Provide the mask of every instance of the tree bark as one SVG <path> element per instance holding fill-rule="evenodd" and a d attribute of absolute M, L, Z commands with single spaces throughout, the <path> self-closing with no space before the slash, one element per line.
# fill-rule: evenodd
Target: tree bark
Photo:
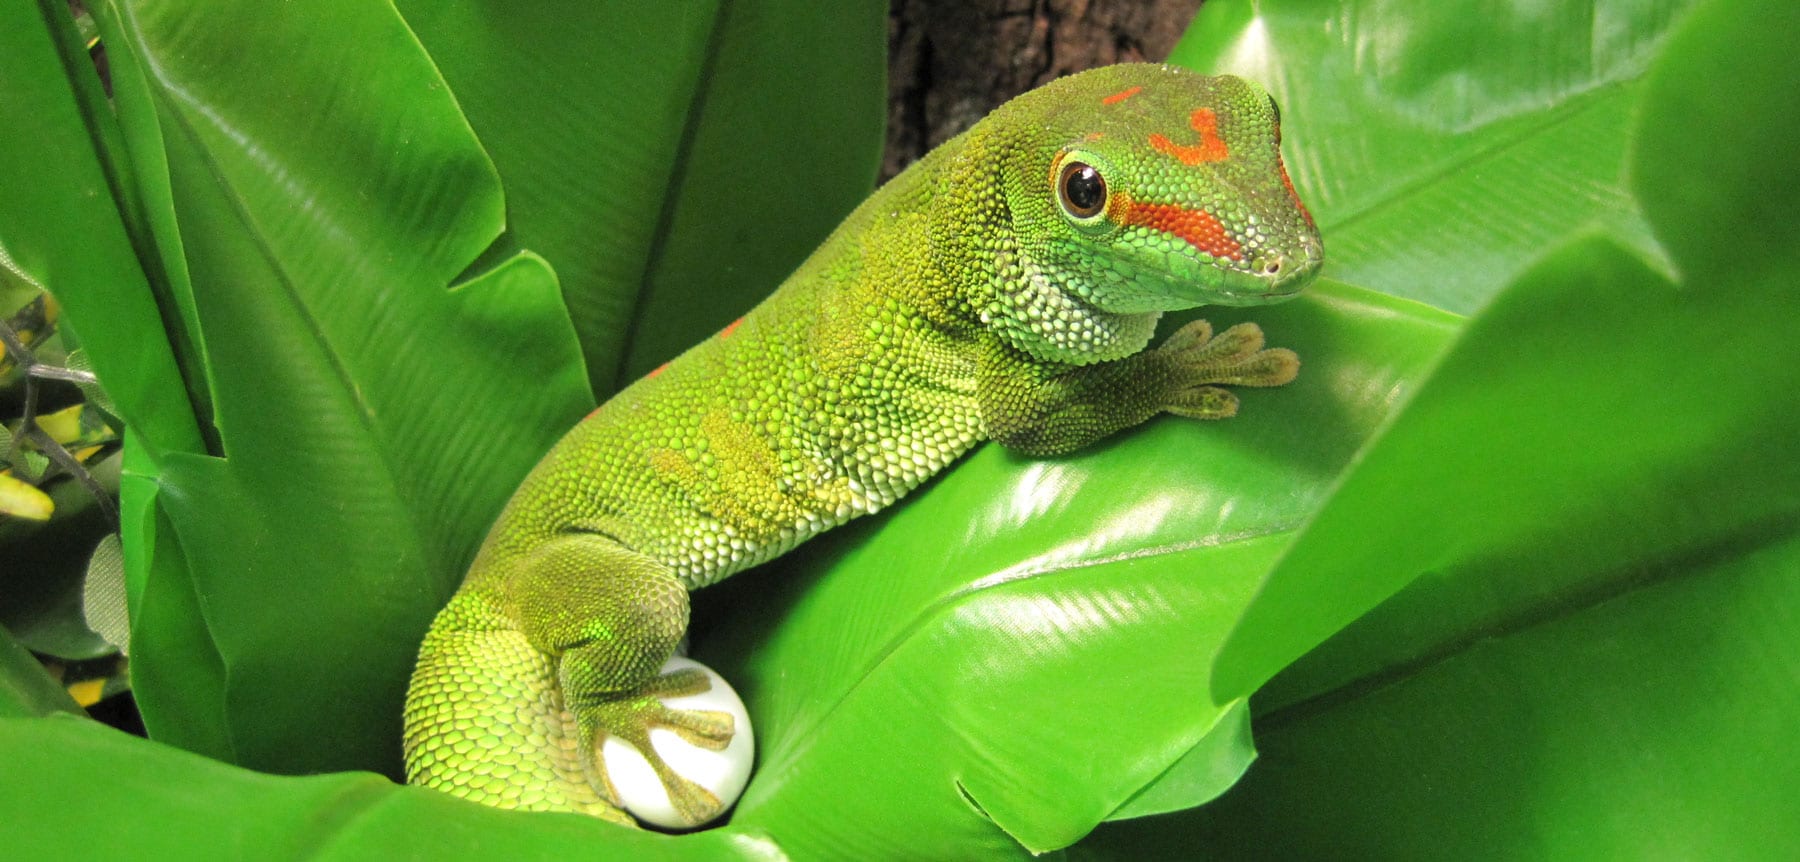
<path fill-rule="evenodd" d="M 1066 74 L 1112 63 L 1163 60 L 1201 5 L 1201 0 L 893 0 L 889 21 L 889 124 L 882 178 L 888 178 L 938 144 L 950 138 L 1011 97 Z"/>

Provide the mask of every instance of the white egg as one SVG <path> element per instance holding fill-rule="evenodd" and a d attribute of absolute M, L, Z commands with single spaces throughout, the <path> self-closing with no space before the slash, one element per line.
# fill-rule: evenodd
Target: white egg
<path fill-rule="evenodd" d="M 623 807 L 642 822 L 670 829 L 689 829 L 699 827 L 723 814 L 739 798 L 747 782 L 754 758 L 754 739 L 744 702 L 720 675 L 695 660 L 675 655 L 661 668 L 663 674 L 694 667 L 707 674 L 712 684 L 708 691 L 695 695 L 665 698 L 663 702 L 672 708 L 726 712 L 734 717 L 736 732 L 724 750 L 714 751 L 694 746 L 672 731 L 660 728 L 650 730 L 650 744 L 675 773 L 705 788 L 719 799 L 719 807 L 695 823 L 683 819 L 671 804 L 665 788 L 643 756 L 634 747 L 612 736 L 602 744 L 602 759 Z"/>

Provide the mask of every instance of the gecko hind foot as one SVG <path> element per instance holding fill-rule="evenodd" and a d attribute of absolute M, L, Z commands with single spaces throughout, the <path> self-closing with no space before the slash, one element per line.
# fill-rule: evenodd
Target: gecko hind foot
<path fill-rule="evenodd" d="M 1222 386 L 1244 386 L 1267 387 L 1283 385 L 1296 378 L 1300 362 L 1293 351 L 1283 348 L 1266 348 L 1262 330 L 1254 323 L 1239 323 L 1215 335 L 1207 320 L 1195 320 L 1177 330 L 1157 350 L 1169 355 L 1176 378 L 1170 398 L 1163 408 L 1171 413 L 1198 419 L 1221 419 L 1235 416 L 1238 406 L 1237 396 Z"/>
<path fill-rule="evenodd" d="M 725 712 L 670 707 L 662 700 L 709 692 L 712 683 L 704 671 L 685 669 L 655 676 L 632 694 L 602 697 L 569 704 L 579 724 L 597 781 L 605 783 L 604 793 L 610 798 L 618 799 L 605 763 L 604 744 L 610 736 L 636 750 L 656 774 L 677 814 L 690 824 L 704 823 L 716 817 L 725 805 L 714 793 L 675 772 L 651 744 L 651 730 L 668 729 L 693 746 L 717 752 L 727 748 L 737 730 L 734 716 Z"/>

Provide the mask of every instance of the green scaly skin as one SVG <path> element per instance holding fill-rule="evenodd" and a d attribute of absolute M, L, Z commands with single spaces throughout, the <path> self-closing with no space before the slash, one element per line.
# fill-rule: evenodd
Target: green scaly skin
<path fill-rule="evenodd" d="M 1133 64 L 1070 76 L 1015 99 L 875 192 L 775 293 L 740 321 L 614 397 L 570 432 L 529 475 L 494 526 L 460 590 L 429 628 L 406 702 L 405 752 L 409 780 L 498 807 L 583 812 L 629 824 L 605 776 L 598 742 L 613 734 L 648 754 L 647 731 L 663 725 L 700 744 L 721 748 L 734 732 L 728 715 L 663 708 L 655 695 L 708 687 L 695 673 L 658 674 L 688 626 L 688 592 L 784 553 L 819 532 L 889 505 L 984 439 L 1032 454 L 1066 453 L 1164 412 L 1205 419 L 1233 416 L 1238 400 L 1225 386 L 1275 386 L 1293 379 L 1299 364 L 1292 351 L 1263 348 L 1260 329 L 1244 323 L 1216 336 L 1200 321 L 1146 351 L 1160 313 L 1207 304 L 1247 305 L 1278 301 L 1302 289 L 1322 264 L 1322 244 L 1279 159 L 1279 111 L 1263 90 L 1243 80 Z M 696 824 L 717 815 L 721 802 L 649 756 L 682 813 Z"/>

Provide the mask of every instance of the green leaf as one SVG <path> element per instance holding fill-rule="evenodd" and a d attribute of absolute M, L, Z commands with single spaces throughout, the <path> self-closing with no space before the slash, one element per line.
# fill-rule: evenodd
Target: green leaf
<path fill-rule="evenodd" d="M 631 833 L 571 817 L 504 815 L 359 775 L 277 780 L 53 719 L 0 723 L 0 757 L 43 775 L 45 784 L 7 800 L 26 815 L 26 846 L 49 841 L 62 811 L 99 811 L 154 840 L 194 844 L 221 829 L 240 847 L 303 848 L 318 855 L 433 854 L 477 845 L 509 855 L 602 851 L 703 857 L 1018 857 L 1063 846 L 1107 821 L 1068 855 L 1723 855 L 1790 837 L 1794 470 L 1778 453 L 1795 438 L 1783 363 L 1795 316 L 1774 302 L 1793 283 L 1793 169 L 1752 170 L 1767 142 L 1793 138 L 1792 115 L 1720 97 L 1713 70 L 1743 83 L 1742 94 L 1782 93 L 1794 60 L 1771 61 L 1767 43 L 1784 30 L 1745 12 L 1747 4 L 1718 3 L 1658 60 L 1674 6 L 1618 3 L 1552 5 L 1542 20 L 1569 27 L 1529 64 L 1521 47 L 1551 25 L 1422 4 L 1209 4 L 1190 56 L 1261 65 L 1282 95 L 1298 182 L 1317 207 L 1333 257 L 1326 282 L 1310 298 L 1249 314 L 1306 362 L 1300 381 L 1246 395 L 1243 415 L 1227 424 L 1161 420 L 1079 457 L 1027 462 L 989 446 L 970 457 L 896 511 L 847 527 L 755 573 L 695 595 L 695 655 L 725 673 L 749 700 L 762 744 L 758 772 L 728 827 L 684 839 Z M 313 635 L 324 616 L 293 618 L 313 594 L 283 596 L 286 606 L 258 606 L 223 580 L 157 579 L 181 570 L 307 572 L 308 555 L 225 557 L 246 535 L 276 545 L 318 521 L 319 498 L 249 514 L 216 530 L 182 520 L 209 493 L 235 503 L 257 488 L 315 492 L 233 463 L 236 396 L 218 398 L 224 464 L 191 453 L 160 461 L 190 484 L 128 475 L 126 558 L 154 546 L 134 607 L 164 650 L 189 652 L 193 668 L 161 662 L 138 675 L 189 698 L 199 723 L 234 727 L 250 750 L 293 737 L 295 723 L 240 721 L 235 726 L 206 710 L 274 700 L 256 676 L 316 692 L 342 645 Z M 1231 714 L 1258 683 L 1370 608 L 1375 609 L 1281 675 L 1253 700 L 1262 756 L 1243 785 L 1198 812 L 1156 814 L 1209 798 L 1251 755 Z M 181 619 L 246 616 L 257 649 L 202 649 L 214 632 L 182 627 Z M 174 137 L 172 201 L 213 213 Z M 324 732 L 304 745 L 392 745 L 392 727 Z M 1468 325 L 1384 293 L 1485 310 Z M 220 345 L 247 339 L 206 330 L 207 369 L 221 361 Z M 368 716 L 355 705 L 307 703 L 317 728 L 321 709 Z M 288 648 L 325 654 L 296 672 Z M 189 56 L 144 53 L 179 73 Z M 219 263 L 196 264 L 194 297 Z M 345 544 L 340 559 L 363 562 L 367 547 Z M 181 259 L 219 256 L 217 238 Z M 1692 33 L 1711 29 L 1713 48 L 1694 49 Z M 1733 802 L 1749 788 L 1767 792 L 1753 806 Z"/>
<path fill-rule="evenodd" d="M 117 416 L 118 409 L 108 393 L 97 383 L 80 382 L 76 384 L 88 404 L 95 406 L 109 415 Z M 86 350 L 77 349 L 69 353 L 66 358 L 66 367 L 71 370 L 90 373 L 95 373 Z"/>
<path fill-rule="evenodd" d="M 1649 561 L 1676 558 L 1761 535 L 1800 507 L 1800 470 L 1759 456 L 1800 438 L 1800 422 L 1780 409 L 1774 395 L 1800 382 L 1783 349 L 1799 334 L 1780 279 L 1718 280 L 1680 290 L 1634 256 L 1599 239 L 1572 244 L 1542 263 L 1477 317 L 1400 419 L 1368 451 L 1264 585 L 1220 667 L 1220 696 L 1241 696 L 1317 642 L 1421 575 L 1469 581 L 1452 589 L 1475 591 L 1460 614 L 1421 623 L 1429 629 L 1454 631 L 1470 620 L 1594 597 L 1635 581 Z M 1696 332 L 1729 334 L 1726 338 L 1694 340 Z"/>
<path fill-rule="evenodd" d="M 1406 0 L 1290 0 L 1286 2 L 1226 2 L 1208 2 L 1169 60 L 1208 73 L 1232 72 L 1266 83 L 1282 106 L 1285 162 L 1327 240 L 1327 275 L 1464 314 L 1479 308 L 1547 249 L 1592 228 L 1607 231 L 1654 261 L 1660 256 L 1626 184 L 1625 159 L 1633 141 L 1626 132 L 1647 65 L 1688 0 L 1558 0 L 1542 3 L 1433 4 Z"/>
<path fill-rule="evenodd" d="M 1787 629 L 1800 610 L 1792 573 L 1800 561 L 1800 469 L 1780 455 L 1800 439 L 1800 418 L 1786 404 L 1800 377 L 1788 358 L 1800 327 L 1790 292 L 1800 276 L 1800 244 L 1795 241 L 1800 170 L 1764 158 L 1767 142 L 1800 133 L 1800 111 L 1764 108 L 1758 95 L 1800 76 L 1800 63 L 1782 39 L 1800 15 L 1768 21 L 1749 3 L 1714 0 L 1689 15 L 1637 88 L 1628 128 L 1627 188 L 1668 255 L 1645 256 L 1636 239 L 1596 226 L 1540 258 L 1473 320 L 1417 395 L 1368 450 L 1267 579 L 1219 661 L 1216 696 L 1246 693 L 1280 670 L 1254 700 L 1262 757 L 1241 786 L 1206 810 L 1096 835 L 1095 856 L 1127 856 L 1172 846 L 1154 831 L 1184 835 L 1183 854 L 1252 858 L 1368 857 L 1787 858 L 1800 844 L 1791 811 L 1800 791 L 1790 730 L 1800 710 L 1791 675 L 1800 660 Z M 1693 175 L 1698 163 L 1723 166 L 1703 180 Z M 1349 626 L 1290 666 L 1323 636 Z"/>
<path fill-rule="evenodd" d="M 567 18 L 502 16 L 519 51 L 541 49 L 543 37 L 570 47 L 569 67 L 587 76 L 595 55 L 612 59 L 596 78 L 553 93 L 548 102 L 589 104 L 580 90 L 631 95 L 668 115 L 660 130 L 637 127 L 638 112 L 616 105 L 607 137 L 626 155 L 625 128 L 651 135 L 637 145 L 660 169 L 619 159 L 598 172 L 587 153 L 560 147 L 564 111 L 533 102 L 529 125 L 499 109 L 482 123 L 500 139 L 518 186 L 516 234 L 483 253 L 500 231 L 493 175 L 411 37 L 390 14 L 272 16 L 242 30 L 226 4 L 178 29 L 160 5 L 107 6 L 99 12 L 112 54 L 124 149 L 143 180 L 136 225 L 162 279 L 174 347 L 199 377 L 197 409 L 211 420 L 217 443 L 153 456 L 147 483 L 126 483 L 127 495 L 156 492 L 125 511 L 168 524 L 136 529 L 182 546 L 179 566 L 142 554 L 143 609 L 136 632 L 139 675 L 167 682 L 137 687 L 147 722 L 159 737 L 240 762 L 289 771 L 393 762 L 388 729 L 423 626 L 454 584 L 493 512 L 535 457 L 588 405 L 569 388 L 576 378 L 537 259 L 510 250 L 539 230 L 577 275 L 597 260 L 608 265 L 734 220 L 741 227 L 711 255 L 745 243 L 796 259 L 831 213 L 796 220 L 797 229 L 757 235 L 742 230 L 751 208 L 670 230 L 645 214 L 677 180 L 706 197 L 708 174 L 668 159 L 690 137 L 703 150 L 729 134 L 688 131 L 695 95 L 658 92 L 632 56 L 570 41 Z M 726 15 L 725 45 L 738 52 L 797 8 Z M 473 104 L 523 106 L 521 65 L 491 64 L 504 72 L 487 91 L 471 83 Z M 810 136 L 789 155 L 860 148 L 873 160 L 872 136 Z M 739 130 L 759 159 L 775 158 L 779 120 Z M 810 190 L 853 202 L 868 180 L 851 169 Z M 704 100 L 729 123 L 745 112 L 744 95 L 728 87 Z M 355 47 L 293 54 L 277 46 L 338 44 L 327 33 L 368 33 Z M 584 30 L 640 51 L 654 48 L 612 22 Z M 334 105 L 323 120 L 285 105 L 287 92 Z M 309 707 L 321 699 L 344 711 L 321 736 Z M 487 26 L 441 32 L 448 58 Z M 845 116 L 880 114 L 864 74 L 865 99 L 844 101 Z M 258 76 L 221 75 L 223 68 L 261 50 Z M 653 230 L 634 233 L 594 226 L 597 217 L 643 221 Z M 639 202 L 611 197 L 621 176 L 647 186 Z M 551 196 L 585 207 L 585 220 L 543 205 Z M 737 290 L 761 295 L 777 278 L 772 274 Z M 316 630 L 362 633 L 311 644 Z M 880 21 L 864 3 L 844 10 L 866 21 Z M 798 73 L 766 62 L 763 77 Z M 503 144 L 528 141 L 522 158 Z"/>
<path fill-rule="evenodd" d="M 1787 859 L 1800 848 L 1792 813 L 1800 791 L 1800 759 L 1791 742 L 1793 719 L 1800 711 L 1792 676 L 1800 657 L 1790 633 L 1800 606 L 1800 544 L 1788 535 L 1658 567 L 1642 587 L 1490 636 L 1349 696 L 1265 716 L 1257 722 L 1262 757 L 1241 785 L 1207 809 L 1101 830 L 1095 841 L 1119 852 L 1088 858 L 1153 858 L 1159 854 L 1228 859 L 1380 858 Z"/>
<path fill-rule="evenodd" d="M 799 553 L 695 595 L 694 654 L 732 680 L 751 707 L 760 749 L 757 773 L 733 817 L 733 826 L 766 831 L 796 856 L 1018 855 L 1066 846 L 1107 818 L 1203 801 L 1220 788 L 1199 774 L 1240 769 L 1251 753 L 1238 728 L 1223 719 L 1232 703 L 1209 698 L 1211 663 L 1257 580 L 1328 490 L 1335 475 L 1386 416 L 1395 389 L 1429 363 L 1456 325 L 1449 315 L 1377 294 L 1327 286 L 1289 307 L 1211 314 L 1221 325 L 1254 316 L 1284 343 L 1312 346 L 1304 361 L 1342 374 L 1304 372 L 1290 388 L 1249 394 L 1240 417 L 1224 424 L 1165 418 L 1078 457 L 1039 461 L 985 446 L 895 511 L 824 536 Z M 1199 747 L 1211 747 L 1205 761 L 1186 759 Z"/>
<path fill-rule="evenodd" d="M 117 66 L 122 121 L 155 124 L 125 136 L 132 146 L 159 142 L 162 150 L 137 162 L 167 164 L 167 200 L 149 194 L 151 242 L 179 252 L 189 283 L 173 294 L 193 324 L 221 451 L 150 451 L 154 503 L 127 507 L 134 517 L 158 518 L 155 536 L 178 541 L 186 570 L 145 578 L 133 646 L 145 721 L 158 736 L 263 768 L 299 771 L 393 764 L 392 722 L 420 632 L 453 583 L 501 500 L 557 434 L 589 406 L 571 335 L 547 267 L 528 253 L 498 259 L 449 288 L 501 231 L 498 179 L 424 54 L 392 10 L 343 3 L 336 13 L 259 11 L 254 27 L 229 3 L 203 9 L 152 4 L 98 9 L 111 54 L 135 59 Z M 257 75 L 236 74 L 245 57 L 256 57 Z M 89 344 L 117 337 L 90 326 Z M 141 96 L 153 102 L 128 113 L 123 104 Z M 157 613 L 171 603 L 198 613 Z"/>
<path fill-rule="evenodd" d="M 1591 588 L 1594 577 L 1629 577 L 1632 559 L 1667 557 L 1766 529 L 1800 505 L 1789 465 L 1757 457 L 1800 433 L 1800 420 L 1779 409 L 1775 397 L 1800 377 L 1783 355 L 1800 319 L 1786 307 L 1794 244 L 1736 244 L 1735 237 L 1761 228 L 1743 221 L 1774 176 L 1736 184 L 1685 185 L 1689 195 L 1674 206 L 1665 183 L 1680 183 L 1694 154 L 1660 133 L 1678 115 L 1652 82 L 1637 127 L 1636 189 L 1660 236 L 1668 237 L 1685 280 L 1672 284 L 1657 266 L 1606 237 L 1573 241 L 1544 259 L 1475 319 L 1407 410 L 1367 453 L 1267 582 L 1221 665 L 1221 696 L 1242 696 L 1317 641 L 1423 573 L 1450 574 L 1465 566 L 1529 571 L 1533 586 L 1489 600 L 1503 610 Z M 1708 154 L 1737 141 L 1741 158 L 1753 158 L 1755 135 L 1712 138 Z M 1695 67 L 1677 54 L 1659 69 Z"/>
<path fill-rule="evenodd" d="M 126 735 L 91 722 L 61 716 L 36 719 L 0 718 L 0 757 L 16 775 L 44 776 L 26 791 L 8 794 L 8 851 L 19 858 L 40 859 L 65 854 L 77 834 L 84 849 L 102 858 L 242 859 L 246 857 L 363 860 L 375 858 L 579 858 L 605 850 L 636 860 L 780 859 L 764 840 L 715 832 L 683 838 L 625 830 L 584 817 L 523 815 L 487 809 L 419 788 L 401 787 L 367 772 L 284 778 L 256 773 Z M 7 701 L 0 697 L 0 715 L 6 715 Z"/>
<path fill-rule="evenodd" d="M 193 760 L 146 743 L 103 750 L 132 764 L 130 796 L 143 808 L 129 822 L 156 823 L 159 835 L 199 837 L 217 829 L 218 811 L 243 806 L 248 846 L 341 846 L 370 854 L 385 846 L 380 824 L 425 805 L 426 831 L 488 835 L 543 854 L 583 845 L 707 858 L 779 851 L 796 857 L 991 856 L 1018 858 L 1071 843 L 1104 819 L 1190 804 L 1210 797 L 1251 754 L 1231 704 L 1214 705 L 1208 695 L 1212 659 L 1269 564 L 1348 458 L 1385 418 L 1393 390 L 1437 355 L 1455 320 L 1421 306 L 1326 284 L 1316 297 L 1255 315 L 1299 343 L 1319 344 L 1318 363 L 1364 374 L 1304 374 L 1292 389 L 1256 393 L 1230 424 L 1164 419 L 1087 457 L 1037 462 L 985 447 L 906 506 L 834 532 L 769 567 L 696 594 L 695 654 L 728 675 L 751 704 L 761 747 L 757 774 L 727 827 L 670 843 L 578 818 L 502 814 L 413 789 L 384 788 L 347 776 L 279 781 Z M 68 746 L 82 764 L 102 755 L 53 726 L 17 727 L 14 749 Z M 59 779 L 54 796 L 88 804 L 78 773 Z M 1305 476 L 1280 496 L 1266 493 L 1270 480 L 1295 473 Z M 954 541 L 946 541 L 946 512 L 959 519 Z"/>
<path fill-rule="evenodd" d="M 197 447 L 200 441 L 192 407 L 182 398 L 169 396 L 183 387 L 152 293 L 122 213 L 133 187 L 116 152 L 123 146 L 99 82 L 66 12 L 46 15 L 25 0 L 0 2 L 0 125 L 32 132 L 0 136 L 0 255 L 35 282 L 53 289 L 64 310 L 62 325 L 97 337 L 85 342 L 90 364 L 148 442 L 159 447 Z"/>
<path fill-rule="evenodd" d="M 1254 759 L 1255 752 L 1251 735 L 1250 714 L 1247 701 L 1238 701 L 1231 705 L 1214 728 L 1152 783 L 1147 785 L 1110 816 L 1109 820 L 1125 820 L 1191 808 L 1212 800 L 1235 784 Z"/>
<path fill-rule="evenodd" d="M 408 0 L 399 6 L 441 70 L 498 167 L 507 190 L 509 242 L 538 251 L 556 267 L 597 396 L 604 397 L 731 321 L 768 294 L 871 189 L 878 161 L 885 106 L 883 54 L 887 4 L 873 0 L 829 3 L 712 1 L 673 3 L 454 3 Z"/>
<path fill-rule="evenodd" d="M 79 715 L 83 712 L 64 689 L 46 673 L 43 665 L 4 628 L 0 628 L 0 722 L 10 723 L 14 718 L 33 718 L 63 712 Z M 30 793 L 29 782 L 14 782 L 23 793 L 10 794 L 7 798 L 9 814 L 17 799 Z M 17 775 L 33 774 L 21 771 Z"/>

